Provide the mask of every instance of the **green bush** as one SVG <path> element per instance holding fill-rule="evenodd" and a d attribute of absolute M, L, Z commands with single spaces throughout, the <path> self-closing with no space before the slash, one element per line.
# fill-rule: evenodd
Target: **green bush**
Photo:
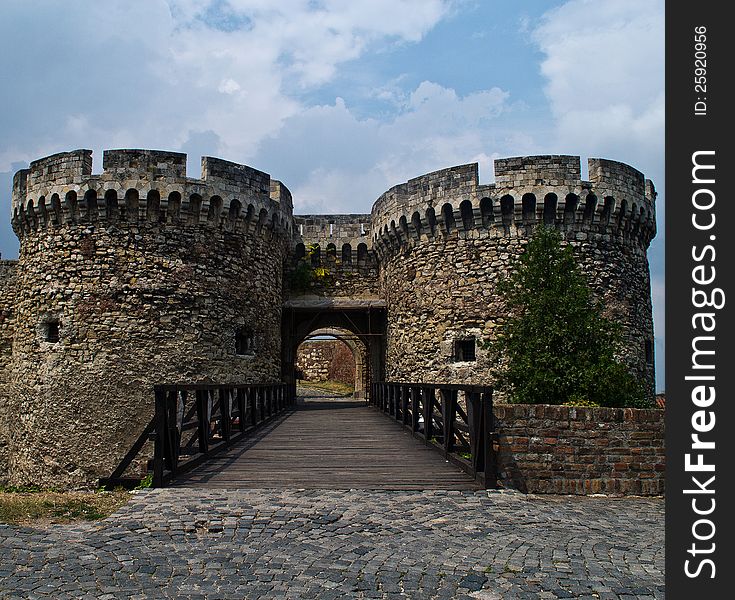
<path fill-rule="evenodd" d="M 499 289 L 510 312 L 510 317 L 498 327 L 496 339 L 486 345 L 503 366 L 498 375 L 498 387 L 507 391 L 510 402 L 620 407 L 651 407 L 642 384 L 615 358 L 623 344 L 621 326 L 602 316 L 602 304 L 593 298 L 585 278 L 575 261 L 571 247 L 562 243 L 561 235 L 553 229 L 539 227 L 512 274 L 500 282 Z"/>

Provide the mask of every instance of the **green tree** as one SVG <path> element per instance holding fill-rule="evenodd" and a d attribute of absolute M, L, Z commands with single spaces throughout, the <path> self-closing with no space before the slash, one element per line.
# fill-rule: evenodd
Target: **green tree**
<path fill-rule="evenodd" d="M 499 288 L 511 315 L 498 329 L 497 338 L 487 345 L 502 364 L 498 379 L 499 387 L 507 391 L 511 402 L 520 403 L 574 404 L 608 406 L 643 407 L 650 405 L 642 385 L 615 357 L 623 343 L 621 326 L 602 316 L 602 304 L 593 298 L 585 278 L 575 261 L 571 247 L 562 243 L 561 235 L 553 229 L 540 227 L 530 241 L 512 274 L 501 281 Z"/>

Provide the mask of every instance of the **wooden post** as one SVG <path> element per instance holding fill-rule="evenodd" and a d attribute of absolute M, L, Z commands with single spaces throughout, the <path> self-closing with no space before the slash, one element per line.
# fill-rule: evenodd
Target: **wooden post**
<path fill-rule="evenodd" d="M 489 489 L 497 487 L 497 459 L 494 446 L 495 436 L 495 428 L 493 410 L 492 389 L 488 387 L 483 390 L 482 396 L 484 441 L 483 445 L 484 463 L 484 472 L 485 478 L 484 485 L 485 489 Z"/>
<path fill-rule="evenodd" d="M 433 416 L 434 394 L 434 387 L 423 387 L 422 390 L 424 418 L 424 438 L 426 442 L 429 442 L 433 436 Z"/>
<path fill-rule="evenodd" d="M 178 390 L 172 390 L 166 396 L 165 402 L 166 428 L 166 438 L 165 442 L 166 446 L 167 466 L 171 472 L 172 476 L 176 475 L 179 457 L 180 445 L 180 432 L 178 426 Z"/>
<path fill-rule="evenodd" d="M 409 414 L 408 410 L 409 402 L 409 395 L 408 388 L 405 384 L 400 386 L 401 392 L 401 420 L 403 425 L 407 427 L 409 426 L 409 422 L 408 418 Z"/>
<path fill-rule="evenodd" d="M 484 462 L 482 420 L 482 409 L 480 403 L 480 392 L 465 392 L 466 400 L 471 453 L 471 459 L 473 474 L 477 477 L 477 472 L 484 470 Z"/>
<path fill-rule="evenodd" d="M 403 404 L 404 392 L 404 387 L 399 384 L 394 384 L 396 387 L 395 391 L 395 395 L 396 411 L 394 417 L 396 421 L 403 423 L 404 408 Z"/>
<path fill-rule="evenodd" d="M 409 391 L 411 406 L 411 427 L 413 432 L 417 432 L 419 429 L 419 403 L 418 390 L 415 386 L 410 386 Z"/>
<path fill-rule="evenodd" d="M 166 392 L 157 388 L 155 391 L 155 431 L 154 454 L 153 485 L 156 487 L 161 487 L 163 482 L 164 448 L 164 438 L 166 426 L 165 417 L 166 401 Z"/>
<path fill-rule="evenodd" d="M 208 407 L 209 393 L 205 390 L 196 390 L 197 414 L 198 419 L 199 451 L 204 454 L 209 450 L 209 441 L 210 421 L 208 415 Z"/>
<path fill-rule="evenodd" d="M 250 427 L 255 427 L 256 423 L 256 416 L 255 411 L 254 396 L 252 387 L 248 386 L 243 391 L 245 398 L 247 408 L 246 409 L 247 411 L 248 423 Z"/>
<path fill-rule="evenodd" d="M 236 390 L 236 397 L 238 405 L 239 419 L 239 426 L 240 432 L 244 432 L 246 428 L 245 420 L 246 412 L 246 401 L 245 394 L 243 389 L 238 387 Z"/>
<path fill-rule="evenodd" d="M 222 437 L 225 442 L 229 443 L 231 436 L 231 417 L 230 413 L 231 411 L 230 404 L 231 406 L 230 390 L 222 386 L 219 390 L 219 401 L 221 420 L 221 427 Z"/>

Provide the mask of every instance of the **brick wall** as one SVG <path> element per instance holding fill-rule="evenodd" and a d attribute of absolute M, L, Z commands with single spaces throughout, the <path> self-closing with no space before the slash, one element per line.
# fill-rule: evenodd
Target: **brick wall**
<path fill-rule="evenodd" d="M 664 411 L 644 409 L 577 408 L 546 405 L 495 405 L 494 410 L 499 438 L 498 467 L 500 478 L 506 486 L 532 493 L 586 494 L 603 493 L 642 495 L 660 495 L 664 493 L 665 456 L 664 433 Z"/>

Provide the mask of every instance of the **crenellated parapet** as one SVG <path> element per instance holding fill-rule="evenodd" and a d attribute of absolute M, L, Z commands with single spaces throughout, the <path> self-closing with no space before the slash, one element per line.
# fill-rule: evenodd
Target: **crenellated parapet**
<path fill-rule="evenodd" d="M 477 164 L 463 165 L 427 174 L 391 188 L 376 201 L 372 209 L 373 243 L 380 255 L 411 241 L 450 235 L 456 230 L 467 236 L 527 237 L 534 226 L 542 223 L 562 230 L 569 239 L 583 239 L 587 235 L 605 235 L 636 246 L 645 251 L 656 233 L 655 214 L 655 190 L 653 184 L 634 168 L 622 163 L 593 157 L 588 161 L 589 181 L 581 180 L 580 159 L 576 156 L 531 156 L 495 160 L 495 184 L 479 185 Z"/>
<path fill-rule="evenodd" d="M 175 224 L 180 227 L 213 227 L 238 232 L 258 234 L 268 232 L 290 237 L 293 227 L 293 205 L 290 193 L 282 183 L 271 179 L 268 174 L 246 166 L 210 157 L 202 157 L 202 179 L 187 178 L 186 173 L 186 154 L 148 150 L 109 150 L 104 152 L 102 174 L 92 174 L 92 151 L 76 150 L 46 157 L 32 162 L 29 168 L 16 172 L 13 183 L 12 225 L 19 238 L 44 228 L 60 228 L 77 224 L 122 225 L 156 225 Z"/>
<path fill-rule="evenodd" d="M 309 248 L 313 248 L 315 252 L 314 261 L 327 266 L 343 266 L 347 268 L 376 266 L 376 259 L 372 248 L 371 225 L 371 214 L 348 214 L 346 215 L 298 215 L 294 217 L 295 228 L 293 237 L 294 255 L 297 260 L 304 257 Z"/>

